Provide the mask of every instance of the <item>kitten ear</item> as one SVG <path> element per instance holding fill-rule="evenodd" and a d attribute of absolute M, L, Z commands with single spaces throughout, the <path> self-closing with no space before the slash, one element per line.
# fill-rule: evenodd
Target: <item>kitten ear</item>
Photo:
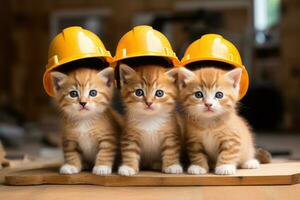
<path fill-rule="evenodd" d="M 61 89 L 61 85 L 62 85 L 67 76 L 66 74 L 56 71 L 54 71 L 50 73 L 52 83 L 54 91 L 55 91 L 55 93 L 59 90 Z"/>
<path fill-rule="evenodd" d="M 179 69 L 178 68 L 174 68 L 174 69 L 169 70 L 166 72 L 165 73 L 166 76 L 169 77 L 174 83 L 178 78 L 178 73 Z"/>
<path fill-rule="evenodd" d="M 235 69 L 234 69 L 226 73 L 225 75 L 233 85 L 233 87 L 239 89 L 240 79 L 241 81 L 242 70 L 241 68 L 237 68 Z"/>
<path fill-rule="evenodd" d="M 195 74 L 194 72 L 187 69 L 183 67 L 182 67 L 178 69 L 178 74 L 179 84 L 181 87 L 185 87 L 187 83 L 194 79 L 195 78 Z"/>
<path fill-rule="evenodd" d="M 108 87 L 112 87 L 110 86 L 113 85 L 114 77 L 114 69 L 112 67 L 108 67 L 104 69 L 99 72 L 98 75 L 102 81 L 104 81 Z"/>
<path fill-rule="evenodd" d="M 135 75 L 136 73 L 136 71 L 127 65 L 123 63 L 121 63 L 119 67 L 119 71 L 121 83 L 123 84 L 127 84 L 128 79 L 129 79 Z"/>

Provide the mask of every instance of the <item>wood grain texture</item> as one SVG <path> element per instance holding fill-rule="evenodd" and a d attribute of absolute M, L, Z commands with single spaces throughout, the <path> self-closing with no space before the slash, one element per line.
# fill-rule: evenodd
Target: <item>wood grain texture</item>
<path fill-rule="evenodd" d="M 63 164 L 63 160 L 59 159 L 54 159 L 46 160 L 42 159 L 42 160 L 29 161 L 25 162 L 22 160 L 20 160 L 10 161 L 10 166 L 2 169 L 0 171 L 0 184 L 2 184 L 6 175 L 22 171 L 27 170 L 43 169 L 48 168 L 58 167 L 62 165 Z"/>
<path fill-rule="evenodd" d="M 277 163 L 261 165 L 261 169 L 256 169 L 248 170 L 244 169 L 238 170 L 235 175 L 225 176 L 211 174 L 203 175 L 191 175 L 185 174 L 177 175 L 165 174 L 157 172 L 146 172 L 148 171 L 141 172 L 137 175 L 132 177 L 125 177 L 114 174 L 109 176 L 100 176 L 94 175 L 89 172 L 84 172 L 74 175 L 60 175 L 57 168 L 44 169 L 38 170 L 31 170 L 10 174 L 5 176 L 5 184 L 10 185 L 30 185 L 53 184 L 82 184 L 108 186 L 210 186 L 257 185 L 290 185 L 300 183 L 300 162 L 294 162 L 290 163 Z"/>

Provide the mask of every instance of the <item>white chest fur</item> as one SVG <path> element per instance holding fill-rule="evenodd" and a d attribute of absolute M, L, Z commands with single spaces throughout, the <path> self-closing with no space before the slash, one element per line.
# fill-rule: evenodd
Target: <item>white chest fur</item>
<path fill-rule="evenodd" d="M 92 137 L 91 132 L 90 134 L 91 128 L 88 122 L 83 122 L 79 124 L 76 127 L 79 146 L 82 152 L 84 159 L 90 162 L 94 162 L 96 157 L 97 152 L 98 154 L 98 149 L 96 139 Z"/>
<path fill-rule="evenodd" d="M 157 116 L 143 116 L 135 120 L 135 122 L 137 126 L 137 128 L 146 133 L 150 134 L 155 133 L 160 130 L 162 126 L 163 126 L 167 119 L 167 116 L 165 115 L 159 115 Z"/>
<path fill-rule="evenodd" d="M 163 137 L 161 131 L 167 119 L 167 116 L 163 115 L 159 116 L 143 117 L 136 121 L 136 125 L 139 130 L 140 130 L 141 138 L 142 160 L 142 164 L 147 167 L 151 165 L 161 161 L 161 146 Z"/>

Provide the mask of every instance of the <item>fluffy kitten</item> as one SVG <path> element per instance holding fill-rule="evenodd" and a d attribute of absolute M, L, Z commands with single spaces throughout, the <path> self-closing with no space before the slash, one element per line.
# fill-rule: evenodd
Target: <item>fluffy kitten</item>
<path fill-rule="evenodd" d="M 63 140 L 63 147 L 65 163 L 60 169 L 60 173 L 65 174 L 70 174 L 79 173 L 85 164 L 94 164 L 93 173 L 99 175 L 106 175 L 111 173 L 117 147 L 117 134 L 118 130 L 117 115 L 111 110 L 111 101 L 113 93 L 114 70 L 109 67 L 99 72 L 95 69 L 81 68 L 74 70 L 67 74 L 55 71 L 51 73 L 53 85 L 55 86 L 55 98 L 59 107 L 63 114 L 64 125 Z"/>
<path fill-rule="evenodd" d="M 164 67 L 157 65 L 144 65 L 135 67 L 136 71 L 125 64 L 120 64 L 121 91 L 126 111 L 125 118 L 125 127 L 121 139 L 121 144 L 122 164 L 119 168 L 119 175 L 130 176 L 136 174 L 139 170 L 141 164 L 141 168 L 160 169 L 166 173 L 182 173 L 183 169 L 180 163 L 180 152 L 181 146 L 180 141 L 180 132 L 176 121 L 175 112 L 177 92 L 173 77 L 169 75 L 167 71 Z"/>
<path fill-rule="evenodd" d="M 180 102 L 184 111 L 183 118 L 185 126 L 185 137 L 187 152 L 189 156 L 191 164 L 188 169 L 188 173 L 193 174 L 204 174 L 208 172 L 210 166 L 215 166 L 215 174 L 227 175 L 234 174 L 237 167 L 249 169 L 258 168 L 260 163 L 255 157 L 255 150 L 253 138 L 249 127 L 245 121 L 237 114 L 236 110 L 239 94 L 239 86 L 242 70 L 238 68 L 230 71 L 209 67 L 199 69 L 194 72 L 184 68 L 178 70 L 179 85 L 180 91 Z M 260 153 L 268 153 L 261 150 Z M 264 159 L 263 162 L 269 162 Z"/>

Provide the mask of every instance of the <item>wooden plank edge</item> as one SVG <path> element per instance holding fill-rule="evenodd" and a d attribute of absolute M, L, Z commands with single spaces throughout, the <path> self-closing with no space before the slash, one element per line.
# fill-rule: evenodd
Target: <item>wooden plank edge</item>
<path fill-rule="evenodd" d="M 242 177 L 234 176 L 223 176 L 202 177 L 190 175 L 173 177 L 163 177 L 139 176 L 127 177 L 115 175 L 109 176 L 98 176 L 90 174 L 86 174 L 85 177 L 81 177 L 74 175 L 64 175 L 57 174 L 44 177 L 37 175 L 27 175 L 21 176 L 7 175 L 5 178 L 5 185 L 36 185 L 49 184 L 66 185 L 64 184 L 79 185 L 81 184 L 86 185 L 115 186 L 234 186 L 267 185 L 291 185 L 295 184 L 300 183 L 300 174 L 288 175 L 266 176 L 246 176 Z"/>

